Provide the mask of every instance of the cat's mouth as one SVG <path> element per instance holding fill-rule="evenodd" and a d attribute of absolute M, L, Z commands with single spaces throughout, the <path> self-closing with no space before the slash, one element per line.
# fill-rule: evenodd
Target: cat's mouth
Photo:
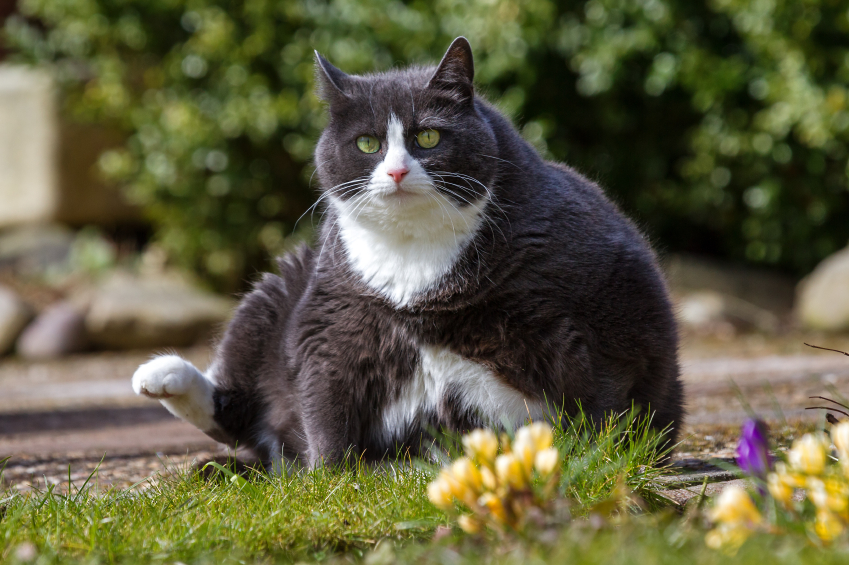
<path fill-rule="evenodd" d="M 397 200 L 403 201 L 423 196 L 423 192 L 421 190 L 409 187 L 406 187 L 399 185 L 388 187 L 380 191 L 380 196 L 386 199 Z"/>

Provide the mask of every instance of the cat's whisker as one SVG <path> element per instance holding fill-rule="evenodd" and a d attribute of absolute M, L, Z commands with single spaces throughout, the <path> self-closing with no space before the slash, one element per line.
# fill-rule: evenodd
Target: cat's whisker
<path fill-rule="evenodd" d="M 311 223 L 313 222 L 313 217 L 312 213 L 321 201 L 330 196 L 336 194 L 344 188 L 347 195 L 347 185 L 351 185 L 357 183 L 362 183 L 368 180 L 369 177 L 359 177 L 359 178 L 339 184 L 326 190 L 294 223 L 292 232 L 294 233 L 300 220 L 308 213 L 310 213 Z"/>
<path fill-rule="evenodd" d="M 476 155 L 493 159 L 500 161 L 501 161 L 510 165 L 517 168 L 520 171 L 524 172 L 524 169 L 523 169 L 514 163 L 505 159 L 481 153 L 476 153 Z"/>
<path fill-rule="evenodd" d="M 452 230 L 454 236 L 455 244 L 458 244 L 459 242 L 457 235 L 456 228 L 451 217 L 451 215 L 447 210 L 437 196 L 430 192 L 425 193 L 438 203 L 443 212 L 443 218 L 447 215 L 448 219 L 451 224 Z"/>
<path fill-rule="evenodd" d="M 358 220 L 359 216 L 366 207 L 373 201 L 376 196 L 374 193 L 369 192 L 365 192 L 354 197 L 354 208 L 352 209 L 346 214 L 348 218 L 351 218 L 356 211 L 357 215 L 353 220 L 355 222 Z M 334 253 L 333 257 L 334 265 L 336 261 L 336 252 L 338 240 L 341 230 L 338 225 L 338 220 L 337 222 L 337 229 L 332 248 Z"/>
<path fill-rule="evenodd" d="M 506 212 L 498 202 L 495 194 L 485 184 L 471 176 L 460 173 L 450 173 L 439 171 L 436 172 L 437 176 L 454 176 L 475 182 L 485 189 L 489 197 L 489 201 L 504 217 L 508 224 L 509 228 L 512 234 L 512 225 Z"/>
<path fill-rule="evenodd" d="M 470 205 L 474 205 L 472 203 L 450 189 L 444 185 L 451 185 L 456 187 L 460 186 L 443 180 L 437 181 L 443 184 L 441 188 L 453 196 L 465 202 Z M 493 227 L 497 228 L 501 234 L 506 243 L 508 240 L 501 227 L 485 214 L 482 214 L 482 217 L 490 227 L 493 237 L 495 236 Z M 509 218 L 507 220 L 509 224 Z"/>
<path fill-rule="evenodd" d="M 482 261 L 482 257 L 475 237 L 472 237 L 470 241 L 475 250 L 477 258 L 478 271 L 479 273 Z M 469 223 L 467 218 L 460 212 L 459 217 L 463 219 L 466 224 L 468 232 L 473 232 L 472 227 Z M 443 209 L 445 211 L 442 201 L 435 194 L 428 192 L 427 194 L 433 197 L 436 201 Z M 452 228 L 454 234 L 455 244 L 459 246 L 459 241 L 457 237 L 456 229 L 451 219 Z M 452 201 L 446 199 L 446 202 L 450 205 L 459 213 L 460 211 Z M 437 188 L 433 183 L 429 183 L 432 187 Z M 452 215 L 448 214 L 449 219 L 450 221 Z"/>

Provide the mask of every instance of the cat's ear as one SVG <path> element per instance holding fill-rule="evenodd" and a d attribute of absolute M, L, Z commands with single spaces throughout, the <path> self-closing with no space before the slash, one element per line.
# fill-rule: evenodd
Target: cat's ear
<path fill-rule="evenodd" d="M 471 47 L 467 39 L 461 36 L 455 39 L 447 50 L 434 74 L 428 82 L 428 87 L 451 90 L 459 94 L 464 101 L 472 101 L 474 94 L 473 84 L 474 72 L 474 65 Z"/>
<path fill-rule="evenodd" d="M 319 97 L 329 103 L 342 100 L 348 98 L 347 88 L 350 78 L 348 75 L 328 62 L 322 55 L 315 51 L 316 67 L 316 73 Z"/>

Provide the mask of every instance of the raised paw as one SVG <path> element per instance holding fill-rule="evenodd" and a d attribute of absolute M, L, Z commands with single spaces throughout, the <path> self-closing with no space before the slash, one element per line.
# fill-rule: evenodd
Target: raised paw
<path fill-rule="evenodd" d="M 187 394 L 190 390 L 196 378 L 202 377 L 194 366 L 176 355 L 167 355 L 158 357 L 140 366 L 133 375 L 132 382 L 133 390 L 138 394 L 147 396 L 154 399 L 166 399 Z"/>

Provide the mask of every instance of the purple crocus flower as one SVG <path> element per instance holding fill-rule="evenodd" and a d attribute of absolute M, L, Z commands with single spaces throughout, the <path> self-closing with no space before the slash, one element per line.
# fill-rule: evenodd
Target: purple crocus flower
<path fill-rule="evenodd" d="M 766 425 L 762 420 L 747 419 L 741 429 L 741 435 L 737 449 L 737 465 L 748 475 L 765 480 L 767 474 L 772 466 L 772 459 L 768 447 L 768 430 Z"/>

